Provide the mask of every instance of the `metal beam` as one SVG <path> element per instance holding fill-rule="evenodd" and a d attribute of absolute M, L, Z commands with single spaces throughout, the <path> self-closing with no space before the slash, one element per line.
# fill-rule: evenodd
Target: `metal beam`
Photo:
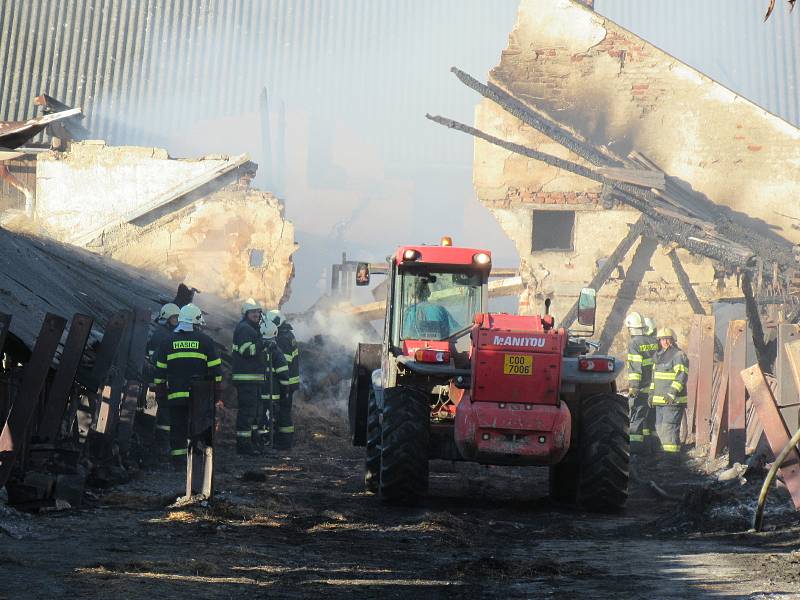
<path fill-rule="evenodd" d="M 24 370 L 22 382 L 0 436 L 0 488 L 7 482 L 25 439 L 26 433 L 43 388 L 62 334 L 66 325 L 66 319 L 48 312 L 46 316 L 29 361 Z"/>

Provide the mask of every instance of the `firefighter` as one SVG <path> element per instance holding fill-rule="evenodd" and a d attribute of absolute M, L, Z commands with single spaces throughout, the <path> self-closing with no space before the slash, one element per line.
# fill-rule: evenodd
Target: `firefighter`
<path fill-rule="evenodd" d="M 177 325 L 173 333 L 159 347 L 156 360 L 157 382 L 162 385 L 166 385 L 165 393 L 170 416 L 170 454 L 176 469 L 184 468 L 189 445 L 189 413 L 191 384 L 193 380 L 211 380 L 215 382 L 215 403 L 219 409 L 222 405 L 221 392 L 221 361 L 217 354 L 214 342 L 200 330 L 205 324 L 202 312 L 196 305 L 190 303 L 180 309 Z"/>
<path fill-rule="evenodd" d="M 264 352 L 266 343 L 261 334 L 262 307 L 254 299 L 250 298 L 242 304 L 241 310 L 242 320 L 237 324 L 233 337 L 232 354 L 233 358 L 232 373 L 232 380 L 237 389 L 238 409 L 236 424 L 236 453 L 242 455 L 256 455 L 260 453 L 254 439 L 258 435 L 259 421 L 257 417 L 262 391 L 265 381 L 265 369 Z"/>
<path fill-rule="evenodd" d="M 653 380 L 651 384 L 650 403 L 656 410 L 656 429 L 663 451 L 669 455 L 677 456 L 680 451 L 680 428 L 687 401 L 686 385 L 689 366 L 687 356 L 677 345 L 674 331 L 669 328 L 658 329 L 657 337 L 660 348 L 655 355 L 653 370 Z"/>
<path fill-rule="evenodd" d="M 646 324 L 642 316 L 637 312 L 632 312 L 626 318 L 625 323 L 631 336 L 629 341 L 627 359 L 630 413 L 630 432 L 629 436 L 632 452 L 639 453 L 645 449 L 645 436 L 650 433 L 648 426 L 650 409 L 648 402 L 648 394 L 652 378 L 653 357 L 659 347 L 653 338 L 646 335 Z"/>
<path fill-rule="evenodd" d="M 285 399 L 290 398 L 289 368 L 285 355 L 278 345 L 277 338 L 279 330 L 276 324 L 267 318 L 262 321 L 261 330 L 262 336 L 265 341 L 265 367 L 266 382 L 262 389 L 259 411 L 260 427 L 258 438 L 258 444 L 262 447 L 269 443 L 270 434 L 272 433 L 274 417 L 279 413 L 282 402 L 291 427 L 291 401 Z M 286 427 L 285 423 L 281 422 L 282 426 Z"/>
<path fill-rule="evenodd" d="M 642 432 L 644 437 L 645 449 L 648 454 L 655 454 L 659 447 L 659 443 L 656 433 L 655 423 L 656 413 L 655 409 L 649 406 L 649 387 L 641 386 L 640 389 L 645 390 L 648 394 L 648 408 L 646 420 Z M 644 317 L 645 328 L 646 330 L 645 335 L 650 339 L 650 344 L 654 346 L 653 357 L 658 349 L 658 341 L 656 337 L 657 329 L 655 321 L 649 317 Z"/>
<path fill-rule="evenodd" d="M 268 313 L 268 317 L 278 328 L 276 343 L 283 353 L 288 367 L 288 389 L 281 392 L 282 396 L 279 404 L 277 432 L 275 432 L 274 443 L 276 449 L 287 450 L 293 446 L 294 432 L 292 417 L 293 394 L 298 389 L 300 381 L 299 373 L 300 367 L 298 346 L 292 328 L 280 310 L 273 310 Z"/>
<path fill-rule="evenodd" d="M 162 343 L 171 336 L 174 329 L 177 325 L 180 310 L 178 306 L 172 303 L 167 303 L 161 309 L 159 315 L 155 320 L 156 326 L 147 344 L 147 357 L 151 375 L 151 387 L 154 391 L 157 409 L 156 416 L 155 436 L 156 450 L 161 455 L 168 456 L 170 445 L 169 439 L 170 431 L 169 411 L 166 399 L 163 394 L 164 388 L 155 382 L 156 372 L 156 355 Z"/>

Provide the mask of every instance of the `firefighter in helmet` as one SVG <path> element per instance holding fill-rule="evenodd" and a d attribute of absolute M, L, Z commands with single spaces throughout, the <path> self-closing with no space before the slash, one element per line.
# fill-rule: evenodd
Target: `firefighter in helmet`
<path fill-rule="evenodd" d="M 636 453 L 644 450 L 645 434 L 649 416 L 648 394 L 652 378 L 653 357 L 658 347 L 654 340 L 646 335 L 646 326 L 644 318 L 637 312 L 632 312 L 625 318 L 625 324 L 630 334 L 627 358 L 628 379 L 630 414 L 630 442 L 632 452 Z"/>
<path fill-rule="evenodd" d="M 669 455 L 677 455 L 680 451 L 680 428 L 687 402 L 688 359 L 685 353 L 678 347 L 674 331 L 668 327 L 657 330 L 657 337 L 660 348 L 655 355 L 653 370 L 653 380 L 650 387 L 650 403 L 656 410 L 656 429 L 663 451 Z"/>
<path fill-rule="evenodd" d="M 180 309 L 176 304 L 168 303 L 163 305 L 158 316 L 155 320 L 156 325 L 146 346 L 150 377 L 150 387 L 154 391 L 157 408 L 156 417 L 155 435 L 156 451 L 163 456 L 168 456 L 170 447 L 169 438 L 170 431 L 169 410 L 166 400 L 163 394 L 164 388 L 155 383 L 156 373 L 156 355 L 162 343 L 172 335 L 174 329 L 177 325 Z"/>
<path fill-rule="evenodd" d="M 291 426 L 291 399 L 290 370 L 286 357 L 277 342 L 280 328 L 273 322 L 267 318 L 262 320 L 261 333 L 265 343 L 264 355 L 266 380 L 261 392 L 261 402 L 258 413 L 260 427 L 258 441 L 262 447 L 269 443 L 270 435 L 277 432 L 273 429 L 276 425 L 275 416 L 278 415 L 278 426 L 287 427 L 285 415 L 289 417 L 289 426 Z M 284 418 L 279 417 L 282 409 L 284 413 Z"/>
<path fill-rule="evenodd" d="M 232 380 L 237 390 L 238 408 L 236 423 L 236 453 L 243 455 L 255 455 L 260 453 L 257 439 L 259 426 L 258 413 L 262 390 L 265 382 L 265 371 L 264 352 L 266 344 L 261 333 L 262 311 L 261 305 L 250 297 L 242 304 L 241 311 L 242 318 L 235 328 L 232 349 L 233 364 L 232 369 Z"/>
<path fill-rule="evenodd" d="M 176 470 L 185 467 L 190 434 L 189 418 L 191 395 L 191 385 L 194 380 L 203 380 L 215 382 L 214 400 L 218 407 L 222 405 L 221 386 L 222 379 L 221 364 L 213 340 L 200 330 L 206 324 L 201 311 L 196 305 L 190 303 L 180 309 L 177 326 L 172 334 L 159 347 L 156 360 L 157 382 L 166 386 L 165 394 L 170 416 L 170 453 Z"/>
<path fill-rule="evenodd" d="M 655 453 L 659 447 L 655 424 L 656 413 L 655 409 L 649 406 L 649 387 L 642 386 L 641 389 L 645 391 L 648 395 L 648 408 L 647 417 L 642 432 L 644 437 L 645 449 L 647 453 Z M 645 334 L 652 348 L 654 347 L 653 358 L 659 346 L 658 341 L 656 337 L 657 329 L 655 321 L 649 317 L 644 317 L 644 321 L 646 330 Z"/>
<path fill-rule="evenodd" d="M 300 381 L 300 366 L 299 351 L 292 327 L 280 310 L 270 310 L 267 316 L 278 328 L 277 335 L 275 341 L 283 354 L 288 367 L 288 387 L 281 391 L 282 395 L 277 412 L 277 427 L 274 438 L 275 449 L 288 450 L 293 446 L 294 430 L 292 415 L 293 397 L 294 392 L 298 389 Z"/>

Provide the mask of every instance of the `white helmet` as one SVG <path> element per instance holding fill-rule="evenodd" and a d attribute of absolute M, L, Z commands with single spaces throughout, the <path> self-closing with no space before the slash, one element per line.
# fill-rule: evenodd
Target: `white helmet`
<path fill-rule="evenodd" d="M 285 323 L 286 319 L 282 312 L 278 309 L 273 309 L 275 310 L 270 310 L 267 314 L 267 319 L 273 322 L 277 326 L 279 327 Z"/>
<path fill-rule="evenodd" d="M 172 303 L 168 303 L 163 305 L 160 311 L 158 319 L 160 321 L 167 322 L 172 316 L 178 316 L 180 312 L 180 308 L 176 304 Z"/>
<path fill-rule="evenodd" d="M 632 312 L 626 316 L 625 323 L 626 327 L 630 329 L 642 329 L 646 326 L 643 318 L 640 313 L 636 312 Z"/>
<path fill-rule="evenodd" d="M 654 335 L 656 332 L 656 325 L 653 319 L 649 317 L 645 317 L 644 322 L 647 335 Z"/>
<path fill-rule="evenodd" d="M 178 321 L 181 323 L 185 323 L 193 325 L 205 326 L 205 321 L 203 317 L 201 309 L 195 305 L 190 303 L 180 309 Z"/>
<path fill-rule="evenodd" d="M 278 326 L 272 321 L 268 319 L 262 319 L 260 325 L 260 333 L 263 338 L 268 340 L 273 339 L 277 336 L 278 332 Z"/>
<path fill-rule="evenodd" d="M 249 299 L 245 300 L 241 307 L 241 312 L 242 316 L 245 316 L 247 312 L 252 311 L 262 311 L 263 309 L 261 305 L 257 301 L 252 298 L 247 298 Z"/>

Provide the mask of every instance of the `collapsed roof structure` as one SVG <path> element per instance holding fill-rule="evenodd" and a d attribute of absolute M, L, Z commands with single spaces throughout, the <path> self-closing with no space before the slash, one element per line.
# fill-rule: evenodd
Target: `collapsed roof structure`
<path fill-rule="evenodd" d="M 524 311 L 532 297 L 573 293 L 573 284 L 600 288 L 612 280 L 613 307 L 603 315 L 602 343 L 610 348 L 628 310 L 642 307 L 661 321 L 680 322 L 685 309 L 675 309 L 673 286 L 687 299 L 687 314 L 703 314 L 722 298 L 741 295 L 746 302 L 758 352 L 768 362 L 759 312 L 760 306 L 782 304 L 784 319 L 795 322 L 800 316 L 793 287 L 797 269 L 794 247 L 799 240 L 791 210 L 778 210 L 800 193 L 792 165 L 799 159 L 797 147 L 800 131 L 726 89 L 581 4 L 571 0 L 524 0 L 507 50 L 485 84 L 454 67 L 455 76 L 485 98 L 477 110 L 476 127 L 429 114 L 432 121 L 476 136 L 474 180 L 479 196 L 518 245 L 528 292 L 521 305 Z M 540 223 L 564 223 L 562 239 L 543 243 Z M 563 326 L 572 323 L 574 308 L 559 312 Z M 656 240 L 665 248 L 663 260 L 647 240 Z M 638 241 L 639 247 L 632 257 L 628 253 Z"/>

